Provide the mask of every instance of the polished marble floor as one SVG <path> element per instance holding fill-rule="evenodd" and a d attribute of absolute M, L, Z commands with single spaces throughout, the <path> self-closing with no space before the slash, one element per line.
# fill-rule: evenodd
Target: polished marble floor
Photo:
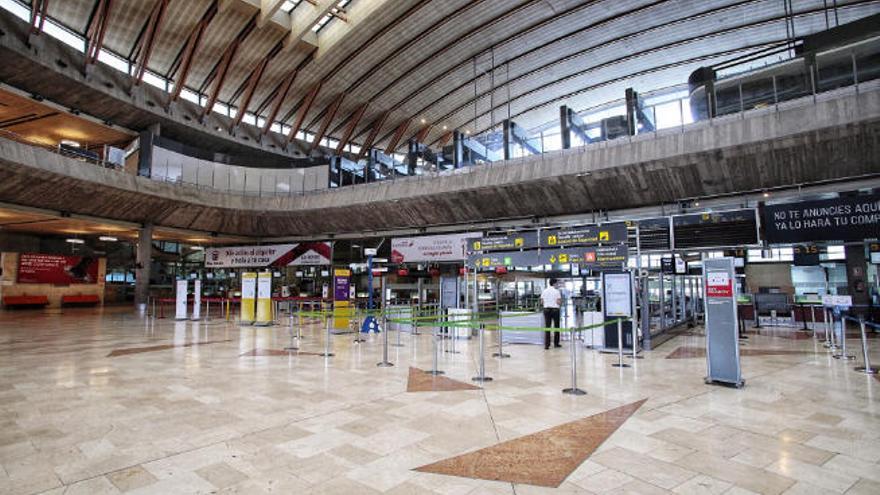
<path fill-rule="evenodd" d="M 880 494 L 880 380 L 851 370 L 859 361 L 838 361 L 814 338 L 788 338 L 782 333 L 749 336 L 742 361 L 746 387 L 740 390 L 703 384 L 705 360 L 697 350 L 705 344 L 698 331 L 677 337 L 623 370 L 609 366 L 617 357 L 585 349 L 579 355 L 579 386 L 589 393 L 583 396 L 562 395 L 561 389 L 570 386 L 570 350 L 523 345 L 505 347 L 511 359 L 487 358 L 486 373 L 495 379 L 476 390 L 461 390 L 445 381 L 410 383 L 411 368 L 432 368 L 431 335 L 402 335 L 402 347 L 389 347 L 393 367 L 379 368 L 381 336 L 370 335 L 366 343 L 354 344 L 351 335 L 332 336 L 334 357 L 324 358 L 323 330 L 318 323 L 306 326 L 299 353 L 283 351 L 290 343 L 288 326 L 242 328 L 224 321 L 182 322 L 143 319 L 126 309 L 0 312 L 0 494 L 337 493 L 341 494 L 722 493 L 818 493 Z M 555 488 L 520 482 L 492 481 L 416 470 L 421 467 L 545 431 L 571 431 L 560 426 L 643 401 L 598 448 Z M 440 352 L 438 363 L 446 378 L 469 383 L 476 372 L 476 341 L 458 341 L 458 354 Z M 541 463 L 570 463 L 570 458 L 534 459 L 538 476 Z M 880 365 L 880 340 L 872 339 L 874 361 Z M 859 340 L 849 340 L 850 351 L 859 354 Z M 409 387 L 437 387 L 433 390 L 407 392 Z"/>

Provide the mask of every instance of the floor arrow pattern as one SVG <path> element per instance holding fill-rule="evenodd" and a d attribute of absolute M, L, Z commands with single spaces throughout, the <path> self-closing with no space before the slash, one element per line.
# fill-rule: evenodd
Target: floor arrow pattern
<path fill-rule="evenodd" d="M 557 487 L 634 413 L 647 399 L 638 401 L 601 413 L 475 451 L 416 468 L 415 471 L 455 476 L 533 485 L 547 487 Z"/>

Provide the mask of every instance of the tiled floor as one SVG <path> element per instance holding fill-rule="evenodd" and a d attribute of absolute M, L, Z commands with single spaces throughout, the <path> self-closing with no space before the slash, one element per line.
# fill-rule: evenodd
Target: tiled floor
<path fill-rule="evenodd" d="M 141 319 L 127 310 L 79 310 L 59 312 L 0 312 L 0 494 L 338 493 L 342 494 L 711 493 L 880 493 L 880 381 L 852 370 L 860 361 L 835 361 L 818 341 L 752 334 L 743 348 L 802 352 L 743 353 L 742 364 L 747 384 L 742 390 L 704 385 L 705 359 L 688 350 L 704 346 L 700 335 L 677 337 L 625 370 L 609 366 L 617 357 L 586 349 L 580 356 L 578 385 L 589 393 L 577 398 L 559 392 L 570 385 L 569 348 L 545 351 L 539 346 L 508 346 L 509 360 L 487 358 L 486 373 L 495 379 L 476 390 L 406 392 L 411 367 L 431 369 L 431 335 L 402 336 L 403 347 L 390 347 L 391 368 L 375 367 L 381 359 L 381 337 L 372 334 L 364 344 L 354 344 L 350 335 L 333 336 L 333 358 L 323 358 L 323 332 L 316 326 L 306 328 L 300 354 L 281 352 L 289 343 L 288 327 L 243 328 L 221 321 L 201 323 Z M 483 449 L 643 400 L 648 400 L 556 488 L 420 472 L 413 469 Z M 440 353 L 439 366 L 448 378 L 468 383 L 476 373 L 476 342 L 458 342 L 460 354 Z M 880 346 L 872 339 L 874 361 L 880 365 Z M 850 351 L 859 355 L 859 340 L 851 339 Z M 679 359 L 665 359 L 681 347 Z M 534 461 L 567 463 L 567 458 Z"/>

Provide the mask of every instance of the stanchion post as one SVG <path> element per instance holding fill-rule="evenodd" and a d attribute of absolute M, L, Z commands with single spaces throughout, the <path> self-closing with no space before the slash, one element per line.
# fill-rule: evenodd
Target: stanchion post
<path fill-rule="evenodd" d="M 855 359 L 855 356 L 848 353 L 846 345 L 846 320 L 842 315 L 839 321 L 840 321 L 840 326 L 841 332 L 838 338 L 840 352 L 832 356 L 833 358 L 838 359 L 847 360 L 851 360 Z"/>
<path fill-rule="evenodd" d="M 355 306 L 353 313 L 352 312 L 353 320 L 355 323 L 354 327 L 356 338 L 352 341 L 356 344 L 366 342 L 366 340 L 362 335 L 360 331 L 361 329 L 361 325 L 356 323 L 358 322 L 357 308 Z M 365 313 L 364 320 L 365 322 L 369 315 Z"/>
<path fill-rule="evenodd" d="M 810 305 L 811 313 L 811 323 L 810 328 L 812 332 L 816 335 L 816 330 L 815 309 L 815 305 Z"/>
<path fill-rule="evenodd" d="M 438 327 L 435 325 L 432 332 L 432 342 L 433 340 L 432 348 L 433 352 L 432 361 L 432 369 L 424 372 L 424 373 L 435 375 L 440 375 L 446 373 L 438 369 L 439 338 Z"/>
<path fill-rule="evenodd" d="M 331 339 L 331 329 L 332 314 L 328 313 L 326 316 L 326 322 L 325 329 L 326 327 L 325 338 L 325 349 L 322 355 L 325 357 L 331 357 L 335 355 L 331 351 L 330 345 Z"/>
<path fill-rule="evenodd" d="M 498 344 L 497 342 L 498 352 L 492 354 L 492 357 L 505 358 L 510 358 L 511 356 L 503 352 L 503 332 L 501 327 L 503 322 L 501 313 L 499 310 L 498 315 L 498 320 L 499 324 L 497 330 L 496 329 Z"/>
<path fill-rule="evenodd" d="M 390 367 L 395 365 L 388 361 L 388 331 L 387 316 L 383 316 L 382 322 L 383 344 L 383 358 L 381 362 L 377 363 L 377 367 Z"/>
<path fill-rule="evenodd" d="M 859 321 L 860 327 L 860 333 L 862 348 L 864 366 L 857 367 L 853 368 L 857 371 L 867 374 L 877 374 L 878 370 L 872 367 L 870 362 L 866 332 L 866 325 L 863 317 L 860 317 Z"/>
<path fill-rule="evenodd" d="M 618 318 L 617 324 L 618 330 L 618 363 L 613 363 L 612 366 L 622 368 L 626 367 L 630 367 L 630 365 L 623 362 L 623 338 L 622 319 Z"/>
<path fill-rule="evenodd" d="M 577 387 L 577 350 L 575 330 L 573 328 L 570 333 L 571 334 L 570 345 L 571 367 L 571 387 L 562 390 L 562 393 L 572 395 L 586 395 L 586 391 L 582 390 Z"/>
<path fill-rule="evenodd" d="M 485 375 L 484 343 L 484 327 L 485 325 L 481 323 L 479 327 L 479 364 L 478 362 L 479 375 L 472 378 L 472 381 L 483 382 L 491 381 L 494 379 Z"/>
<path fill-rule="evenodd" d="M 823 307 L 823 320 L 825 331 L 825 339 L 824 348 L 833 348 L 833 339 L 832 334 L 830 329 L 829 316 L 829 312 L 827 308 Z"/>

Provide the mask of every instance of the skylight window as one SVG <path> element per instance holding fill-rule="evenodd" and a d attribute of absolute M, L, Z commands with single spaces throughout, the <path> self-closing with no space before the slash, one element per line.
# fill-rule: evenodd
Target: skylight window
<path fill-rule="evenodd" d="M 329 13 L 324 16 L 312 27 L 312 31 L 317 33 L 319 31 L 324 27 L 338 14 L 344 14 L 344 9 L 352 0 L 341 0 L 331 9 L 331 13 Z"/>
<path fill-rule="evenodd" d="M 284 12 L 289 14 L 293 10 L 300 4 L 302 0 L 286 0 L 279 9 Z"/>

